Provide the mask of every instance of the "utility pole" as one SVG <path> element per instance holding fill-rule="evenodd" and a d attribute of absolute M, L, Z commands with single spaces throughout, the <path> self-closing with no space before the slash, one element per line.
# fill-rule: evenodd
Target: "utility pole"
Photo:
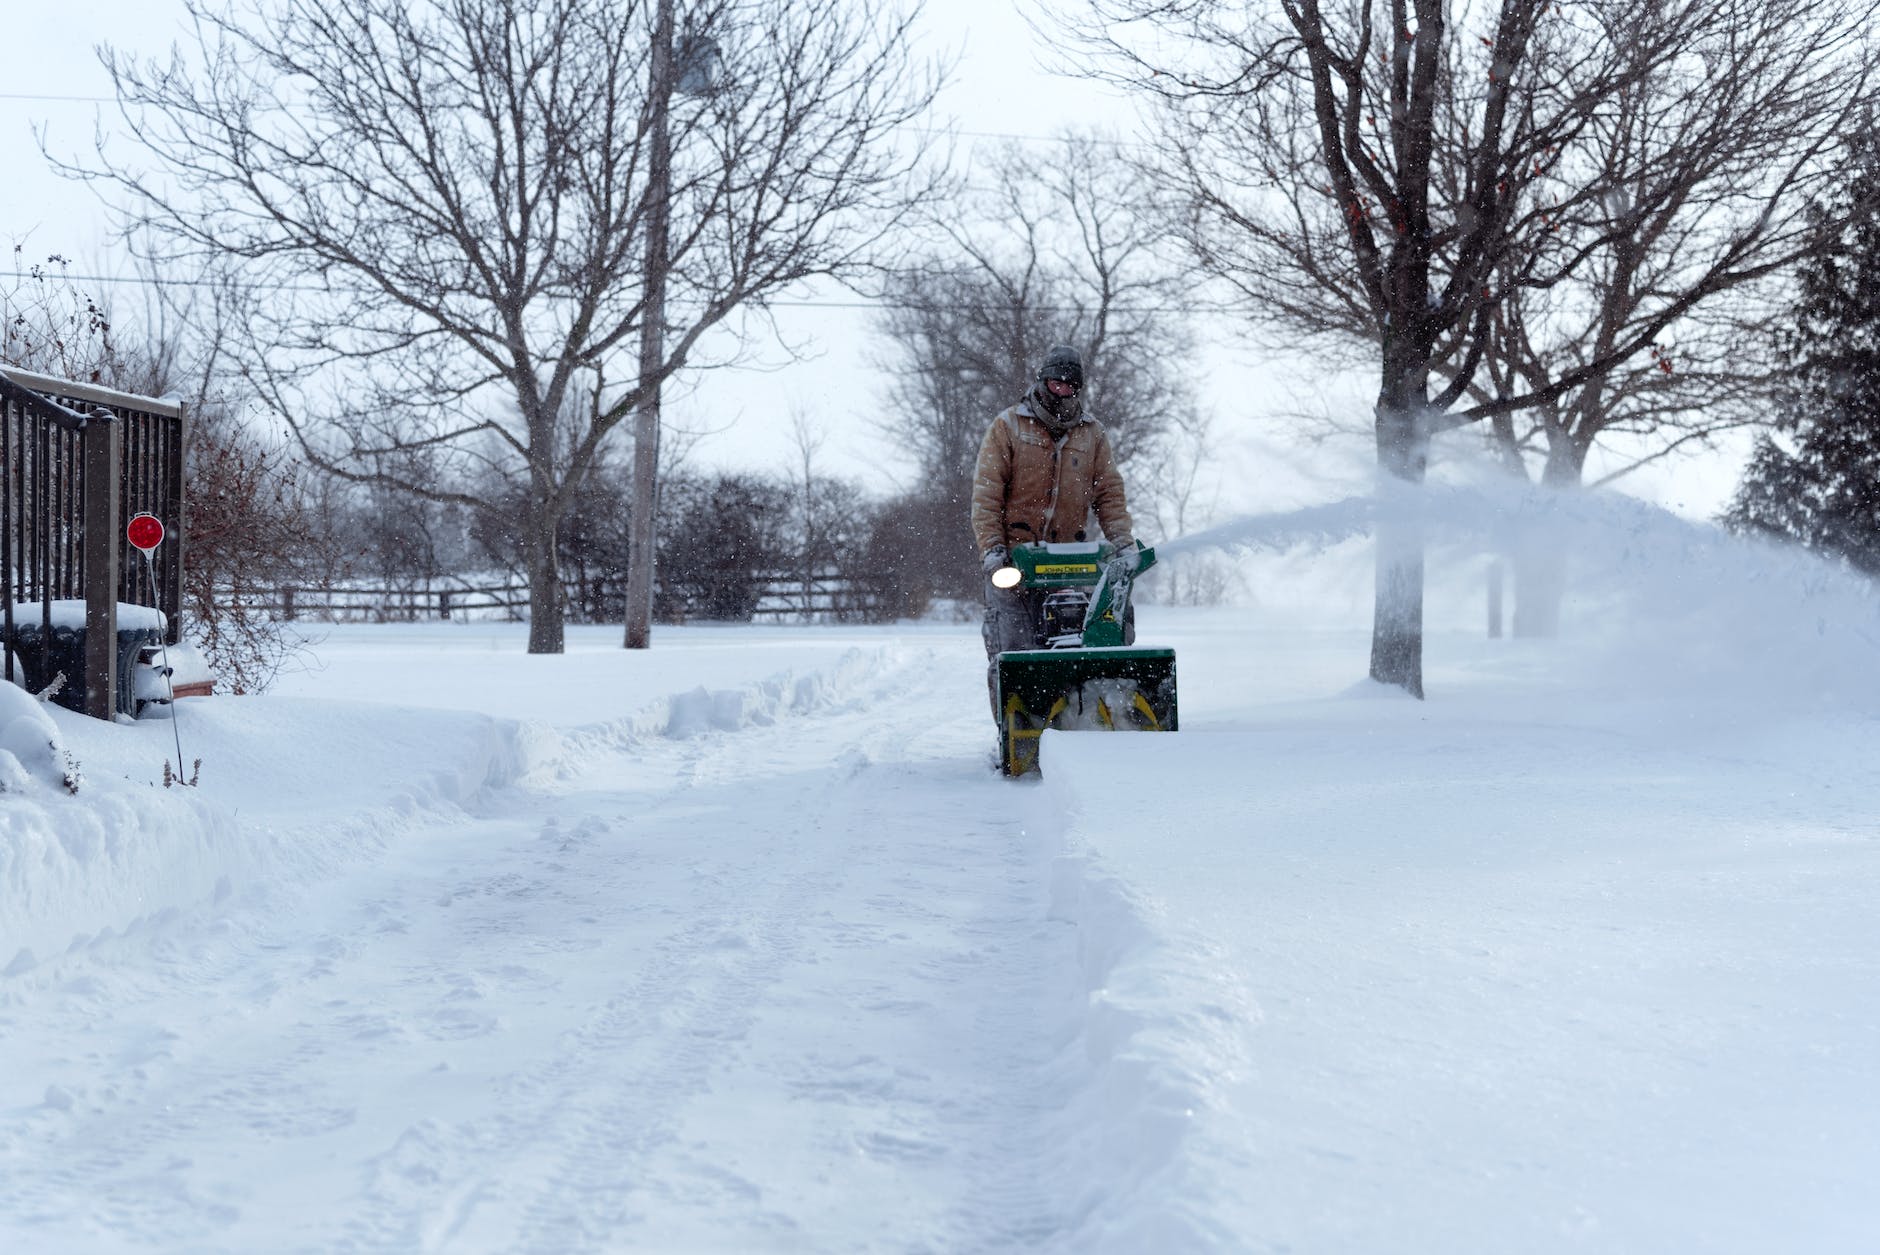
<path fill-rule="evenodd" d="M 671 179 L 671 146 L 668 118 L 673 85 L 673 0 L 657 0 L 650 64 L 649 191 L 644 270 L 645 297 L 639 359 L 639 380 L 654 379 L 664 363 L 663 324 L 667 281 Z M 661 419 L 660 388 L 657 384 L 647 392 L 636 411 L 634 427 L 633 498 L 631 505 L 624 646 L 629 649 L 649 648 L 655 557 L 655 499 L 658 483 L 658 447 Z"/>

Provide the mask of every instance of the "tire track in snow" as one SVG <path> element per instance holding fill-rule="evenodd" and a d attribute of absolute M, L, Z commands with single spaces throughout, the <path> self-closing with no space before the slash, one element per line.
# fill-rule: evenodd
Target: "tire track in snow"
<path fill-rule="evenodd" d="M 792 1182 L 780 1207 L 769 1160 L 747 1176 L 730 1163 L 754 1148 L 714 1139 L 681 1137 L 714 1086 L 749 1096 L 754 1106 L 786 1106 L 793 1121 L 829 1116 L 795 1148 L 854 1174 L 859 1150 L 901 1171 L 937 1169 L 941 1179 L 924 1222 L 914 1213 L 886 1249 L 923 1249 L 923 1222 L 936 1250 L 979 1248 L 1002 1231 L 1008 1204 L 1030 1217 L 1050 1212 L 1037 1197 L 1024 1198 L 1025 1168 L 1007 1159 L 996 1172 L 982 1172 L 989 1148 L 1002 1157 L 1023 1146 L 1008 1130 L 1031 1088 L 1031 1058 L 1008 1039 L 974 1042 L 954 1024 L 963 1004 L 998 1002 L 971 991 L 988 985 L 1014 1004 L 995 1014 L 969 1011 L 979 1031 L 1020 1021 L 1024 1041 L 1049 1040 L 1031 1020 L 1047 977 L 1033 949 L 1044 908 L 1034 859 L 1012 840 L 989 845 L 966 863 L 956 855 L 986 828 L 1015 838 L 1014 818 L 976 826 L 930 816 L 924 842 L 911 849 L 906 794 L 934 787 L 935 767 L 923 760 L 904 772 L 867 767 L 863 745 L 897 759 L 955 695 L 933 677 L 914 685 L 893 676 L 846 713 L 861 720 L 842 737 L 804 736 L 801 726 L 742 734 L 688 758 L 685 796 L 738 787 L 758 759 L 770 784 L 742 801 L 747 813 L 785 817 L 765 827 L 764 845 L 793 845 L 795 862 L 732 870 L 695 922 L 665 943 L 630 991 L 599 1005 L 593 1018 L 566 1036 L 559 1056 L 518 1081 L 504 1101 L 521 1109 L 498 1141 L 559 1147 L 550 1165 L 532 1165 L 527 1198 L 502 1181 L 459 1184 L 430 1230 L 446 1240 L 474 1233 L 477 1245 L 530 1250 L 597 1250 L 628 1232 L 653 1247 L 738 1246 L 733 1232 L 757 1249 L 805 1242 L 830 1250 L 827 1210 L 800 1206 L 801 1182 Z M 753 1040 L 781 982 L 788 1002 L 801 1001 L 803 974 L 834 969 L 842 998 L 873 1018 L 919 1016 L 922 1032 L 949 1034 L 940 1050 L 964 1046 L 965 1063 L 922 1085 L 905 1077 L 869 1080 L 876 1057 L 778 1059 Z M 967 920 L 967 934 L 909 970 L 859 980 L 831 960 L 830 948 L 871 946 L 935 890 L 977 889 L 987 875 L 1004 880 L 991 918 Z M 970 786 L 992 798 L 1010 798 L 1010 786 L 980 769 L 977 720 L 958 736 L 965 756 L 938 769 L 942 789 Z M 875 919 L 830 920 L 831 899 L 847 881 Z M 939 987 L 952 1003 L 909 999 L 909 984 Z M 957 933 L 962 921 L 927 910 L 939 928 Z M 831 784 L 831 761 L 849 764 L 848 776 Z M 964 884 L 935 885 L 936 868 Z M 884 894 L 883 877 L 906 882 Z"/>
<path fill-rule="evenodd" d="M 258 926 L 259 938 L 228 935 L 243 931 L 237 921 L 215 920 L 212 938 L 191 938 L 186 928 L 147 930 L 46 969 L 39 1000 L 10 990 L 7 1003 L 54 1002 L 70 1027 L 52 1039 L 105 1037 L 96 1023 L 129 1005 L 148 1012 L 153 993 L 198 1004 L 207 1033 L 133 1030 L 149 1044 L 67 1051 L 68 1070 L 86 1079 L 49 1089 L 45 1106 L 11 1113 L 0 1148 L 19 1163 L 0 1186 L 0 1219 L 29 1214 L 47 1222 L 69 1221 L 94 1238 L 102 1228 L 141 1245 L 200 1240 L 234 1223 L 242 1208 L 201 1192 L 190 1181 L 200 1174 L 188 1157 L 156 1154 L 165 1143 L 196 1135 L 230 1140 L 308 1136 L 346 1126 L 355 1114 L 345 1103 L 319 1102 L 320 1081 L 307 1079 L 351 1042 L 475 1035 L 488 1030 L 487 1017 L 466 1010 L 448 970 L 437 975 L 447 994 L 438 1006 L 417 1017 L 383 1003 L 345 1014 L 323 1032 L 310 1022 L 281 1025 L 275 1007 L 314 1003 L 319 990 L 370 953 L 374 931 L 405 932 L 407 903 L 368 901 L 348 929 L 334 931 L 322 910 L 306 928 L 292 917 Z M 891 651 L 855 652 L 825 675 L 797 676 L 794 692 L 771 681 L 736 694 L 735 708 L 770 719 L 784 697 L 812 708 L 841 701 L 845 691 L 893 670 Z M 665 742 L 655 737 L 637 747 L 657 759 L 693 762 L 704 752 L 704 742 Z M 259 1055 L 250 1040 L 290 1032 L 272 1057 L 234 1075 L 227 1053 Z M 136 974 L 103 967 L 59 987 L 58 968 L 93 969 L 90 959 L 143 959 Z M 669 702 L 640 721 L 667 722 Z M 461 814 L 450 824 L 468 838 L 475 835 Z M 423 839 L 408 823 L 403 849 Z"/>

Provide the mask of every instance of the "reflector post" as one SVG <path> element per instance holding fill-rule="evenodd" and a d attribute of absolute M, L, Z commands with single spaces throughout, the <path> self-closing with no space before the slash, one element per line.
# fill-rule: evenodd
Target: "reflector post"
<path fill-rule="evenodd" d="M 156 516 L 147 512 L 143 512 L 134 516 L 127 525 L 127 538 L 130 544 L 148 556 L 163 540 L 165 533 L 163 525 Z"/>

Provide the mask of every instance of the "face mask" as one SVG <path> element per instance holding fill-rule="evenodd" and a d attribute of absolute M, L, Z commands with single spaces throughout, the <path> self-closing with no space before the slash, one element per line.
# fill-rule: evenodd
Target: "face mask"
<path fill-rule="evenodd" d="M 1040 386 L 1037 394 L 1042 405 L 1051 416 L 1062 419 L 1075 416 L 1079 411 L 1079 391 L 1073 390 L 1067 395 L 1061 395 L 1052 390 L 1051 384 L 1057 381 L 1044 381 Z"/>

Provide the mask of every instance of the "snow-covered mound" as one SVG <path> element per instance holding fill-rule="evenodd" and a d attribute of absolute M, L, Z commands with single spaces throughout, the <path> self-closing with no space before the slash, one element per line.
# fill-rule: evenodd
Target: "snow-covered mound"
<path fill-rule="evenodd" d="M 1184 731 L 1176 737 L 1044 735 L 1043 787 L 1067 816 L 1075 917 L 1115 944 L 1102 954 L 1087 1044 L 1103 1089 L 1135 1100 L 1098 1104 L 1080 1127 L 1138 1165 L 1073 1245 L 1083 1250 L 1870 1250 L 1880 1225 L 1860 1183 L 1880 1169 L 1880 1145 L 1843 1115 L 1880 1102 L 1880 1027 L 1861 1008 L 1880 1006 L 1873 813 L 1880 804 L 1880 602 L 1870 581 L 1804 551 L 1742 539 L 1620 497 L 1498 491 L 1435 487 L 1414 507 L 1429 544 L 1425 703 L 1364 684 L 1372 501 L 1238 520 L 1178 545 L 1234 551 L 1264 574 L 1241 630 L 1186 630 L 1171 612 L 1143 610 L 1138 638 L 1178 647 Z M 1486 562 L 1549 545 L 1568 553 L 1559 640 L 1485 639 Z M 1268 615 L 1289 566 L 1348 584 L 1326 615 L 1343 633 L 1300 631 L 1309 603 Z"/>
<path fill-rule="evenodd" d="M 66 749 L 56 725 L 44 704 L 14 684 L 0 684 L 0 792 L 20 794 L 31 793 L 38 787 L 56 788 L 68 793 L 77 793 L 80 780 L 78 766 Z"/>
<path fill-rule="evenodd" d="M 291 696 L 190 699 L 176 707 L 178 722 L 100 723 L 38 701 L 13 685 L 0 685 L 0 970 L 24 971 L 38 961 L 238 892 L 295 890 L 381 851 L 401 834 L 465 810 L 489 792 L 527 777 L 550 779 L 578 768 L 596 749 L 765 723 L 848 699 L 882 668 L 880 651 L 829 649 L 825 668 L 742 679 L 739 668 L 717 670 L 735 686 L 669 694 L 621 693 L 629 712 L 616 719 L 570 727 L 539 718 L 498 718 L 470 712 Z M 563 669 L 566 683 L 592 688 L 591 673 L 577 664 Z M 437 696 L 474 698 L 476 687 L 459 679 Z M 776 665 L 776 655 L 749 654 L 751 669 Z M 523 655 L 501 660 L 520 669 Z M 188 761 L 176 764 L 176 741 Z"/>
<path fill-rule="evenodd" d="M 123 929 L 160 911 L 206 899 L 225 881 L 232 854 L 229 817 L 192 799 L 128 781 L 116 772 L 113 753 L 140 739 L 130 727 L 96 722 L 39 701 L 12 685 L 0 685 L 0 971 L 19 973 L 52 954 Z"/>

